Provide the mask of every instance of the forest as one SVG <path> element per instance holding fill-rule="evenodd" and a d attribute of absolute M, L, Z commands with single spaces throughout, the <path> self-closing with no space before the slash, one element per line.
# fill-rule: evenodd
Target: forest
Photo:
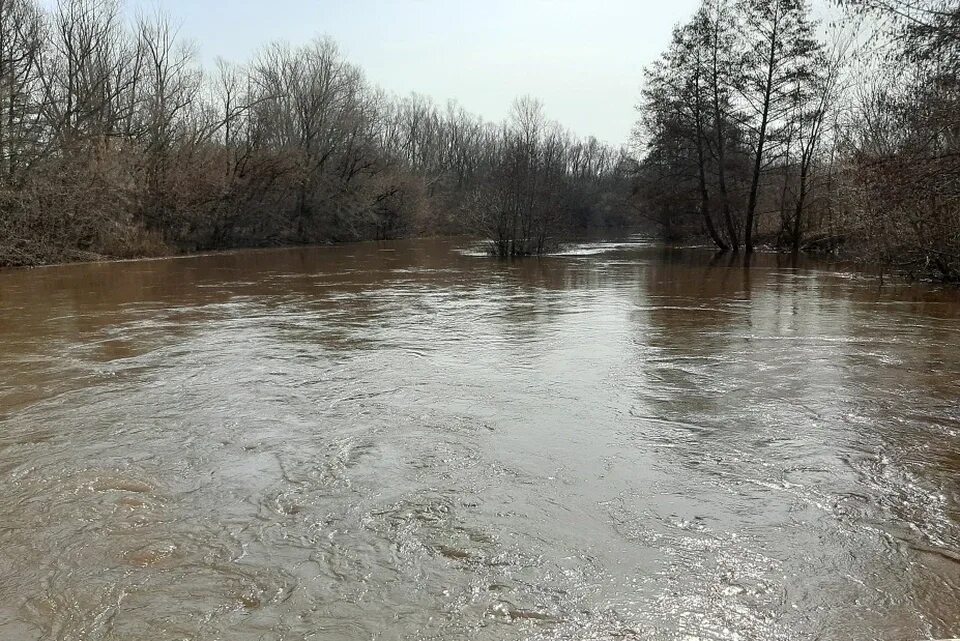
<path fill-rule="evenodd" d="M 960 3 L 944 0 L 843 0 L 838 19 L 826 24 L 811 18 L 811 7 L 803 0 L 705 0 L 692 18 L 675 29 L 670 47 L 646 71 L 636 139 L 641 160 L 634 189 L 642 211 L 657 222 L 668 239 L 680 241 L 706 237 L 718 250 L 751 252 L 758 247 L 788 251 L 838 252 L 917 277 L 949 281 L 960 281 Z"/>
<path fill-rule="evenodd" d="M 637 81 L 640 98 L 633 144 L 619 148 L 573 134 L 548 118 L 540 101 L 518 97 L 504 122 L 489 122 L 452 102 L 441 105 L 421 95 L 392 96 L 369 81 L 329 37 L 298 46 L 269 43 L 243 64 L 223 60 L 203 69 L 193 48 L 179 37 L 176 19 L 161 13 L 129 20 L 117 0 L 61 0 L 48 9 L 37 0 L 0 0 L 0 266 L 159 255 L 216 249 L 322 243 L 419 235 L 463 234 L 487 240 L 491 253 L 506 257 L 542 254 L 584 229 L 642 227 L 670 242 L 708 244 L 723 252 L 766 250 L 844 254 L 920 278 L 960 281 L 960 4 L 950 0 L 842 0 L 829 6 L 839 18 L 827 24 L 813 18 L 807 0 L 704 0 L 691 19 L 675 28 L 670 45 Z"/>
<path fill-rule="evenodd" d="M 179 37 L 176 20 L 161 13 L 129 21 L 115 0 L 61 0 L 48 11 L 36 0 L 0 0 L 0 265 L 28 265 L 109 257 L 151 256 L 187 251 L 393 238 L 401 235 L 469 233 L 491 239 L 491 250 L 503 256 L 541 253 L 557 242 L 560 230 L 623 224 L 622 203 L 629 165 L 624 154 L 591 138 L 580 140 L 546 117 L 539 101 L 520 97 L 504 123 L 488 123 L 451 102 L 442 107 L 421 96 L 394 97 L 365 80 L 363 71 L 345 59 L 335 42 L 325 37 L 301 46 L 271 43 L 242 65 L 219 60 L 213 69 L 202 69 L 192 48 Z"/>

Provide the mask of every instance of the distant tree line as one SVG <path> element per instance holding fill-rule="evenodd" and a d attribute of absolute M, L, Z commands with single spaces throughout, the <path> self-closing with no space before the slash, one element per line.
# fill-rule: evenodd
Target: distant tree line
<path fill-rule="evenodd" d="M 540 104 L 531 99 L 519 99 L 508 122 L 488 123 L 451 103 L 444 108 L 416 95 L 398 99 L 373 86 L 328 38 L 303 46 L 269 45 L 245 66 L 219 61 L 214 69 L 201 69 L 171 20 L 161 15 L 127 22 L 115 0 L 61 0 L 49 11 L 36 0 L 0 0 L 0 265 L 20 265 L 108 256 L 119 257 L 222 248 L 389 238 L 408 234 L 469 233 L 490 239 L 491 250 L 504 256 L 545 252 L 566 230 L 623 223 L 622 199 L 632 165 L 624 154 L 592 139 L 578 139 L 545 118 Z"/>
<path fill-rule="evenodd" d="M 647 69 L 637 129 L 640 161 L 634 188 L 639 209 L 658 222 L 667 237 L 677 240 L 705 237 L 720 250 L 751 252 L 760 244 L 787 250 L 848 251 L 924 277 L 960 281 L 960 4 L 955 0 L 843 0 L 844 19 L 827 26 L 815 24 L 805 0 L 705 0 L 692 18 L 675 29 L 669 48 Z"/>

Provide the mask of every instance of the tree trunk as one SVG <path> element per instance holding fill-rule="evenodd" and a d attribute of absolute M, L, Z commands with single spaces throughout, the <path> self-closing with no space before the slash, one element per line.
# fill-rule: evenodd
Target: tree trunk
<path fill-rule="evenodd" d="M 722 252 L 728 251 L 729 247 L 718 232 L 715 226 L 710 212 L 709 195 L 706 184 L 706 179 L 702 146 L 698 144 L 699 168 L 699 181 L 701 200 L 700 210 L 708 233 L 713 241 Z"/>
<path fill-rule="evenodd" d="M 713 40 L 711 44 L 712 64 L 712 75 L 710 79 L 713 98 L 713 110 L 714 114 L 717 144 L 718 176 L 719 189 L 721 197 L 721 206 L 731 248 L 735 252 L 739 252 L 739 236 L 735 227 L 730 209 L 729 198 L 726 181 L 724 121 L 720 101 L 719 52 L 719 45 L 720 18 L 718 14 L 713 26 Z"/>
<path fill-rule="evenodd" d="M 774 66 L 776 59 L 776 45 L 777 39 L 776 24 L 771 37 L 766 84 L 764 90 L 764 94 L 754 166 L 749 195 L 746 216 L 745 249 L 748 254 L 754 250 L 753 241 L 754 223 L 760 177 L 769 115 L 769 109 L 771 100 Z"/>
<path fill-rule="evenodd" d="M 802 239 L 802 215 L 805 202 L 807 182 L 808 167 L 805 162 L 801 170 L 799 192 L 793 221 L 792 242 L 792 250 L 794 254 L 799 253 Z"/>
<path fill-rule="evenodd" d="M 698 176 L 701 199 L 700 211 L 703 217 L 705 226 L 711 238 L 721 252 L 726 252 L 729 248 L 715 227 L 710 211 L 709 194 L 706 182 L 706 176 L 704 147 L 703 116 L 702 103 L 700 97 L 700 75 L 698 70 L 696 77 L 696 99 L 695 103 L 696 113 L 696 126 L 698 166 Z"/>

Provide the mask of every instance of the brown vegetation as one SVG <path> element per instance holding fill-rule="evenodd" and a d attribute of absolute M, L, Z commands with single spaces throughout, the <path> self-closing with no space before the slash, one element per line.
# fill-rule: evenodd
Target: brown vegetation
<path fill-rule="evenodd" d="M 444 109 L 416 96 L 396 100 L 365 81 L 361 70 L 344 59 L 334 42 L 323 38 L 302 47 L 270 45 L 243 67 L 221 61 L 212 72 L 200 69 L 168 18 L 161 16 L 126 25 L 114 0 L 62 0 L 48 12 L 35 0 L 0 0 L 0 265 L 24 265 L 102 257 L 123 257 L 220 248 L 386 238 L 415 233 L 477 233 L 489 236 L 497 254 L 540 253 L 566 229 L 612 222 L 616 214 L 603 204 L 617 188 L 618 155 L 592 139 L 581 141 L 546 121 L 534 101 L 518 101 L 515 119 L 501 125 L 488 123 L 451 104 Z"/>

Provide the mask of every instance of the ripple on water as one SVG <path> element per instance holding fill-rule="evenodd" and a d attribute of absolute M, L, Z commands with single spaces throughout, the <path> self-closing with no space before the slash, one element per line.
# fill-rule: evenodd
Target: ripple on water
<path fill-rule="evenodd" d="M 635 237 L 623 243 L 585 243 L 538 261 L 498 261 L 471 254 L 465 242 L 441 240 L 215 255 L 192 259 L 1 273 L 0 328 L 0 639 L 86 641 L 270 640 L 723 640 L 904 639 L 955 636 L 960 627 L 960 415 L 958 407 L 960 304 L 954 295 L 925 288 L 883 289 L 827 265 L 796 268 L 759 254 L 747 269 L 735 258 L 655 247 Z"/>

